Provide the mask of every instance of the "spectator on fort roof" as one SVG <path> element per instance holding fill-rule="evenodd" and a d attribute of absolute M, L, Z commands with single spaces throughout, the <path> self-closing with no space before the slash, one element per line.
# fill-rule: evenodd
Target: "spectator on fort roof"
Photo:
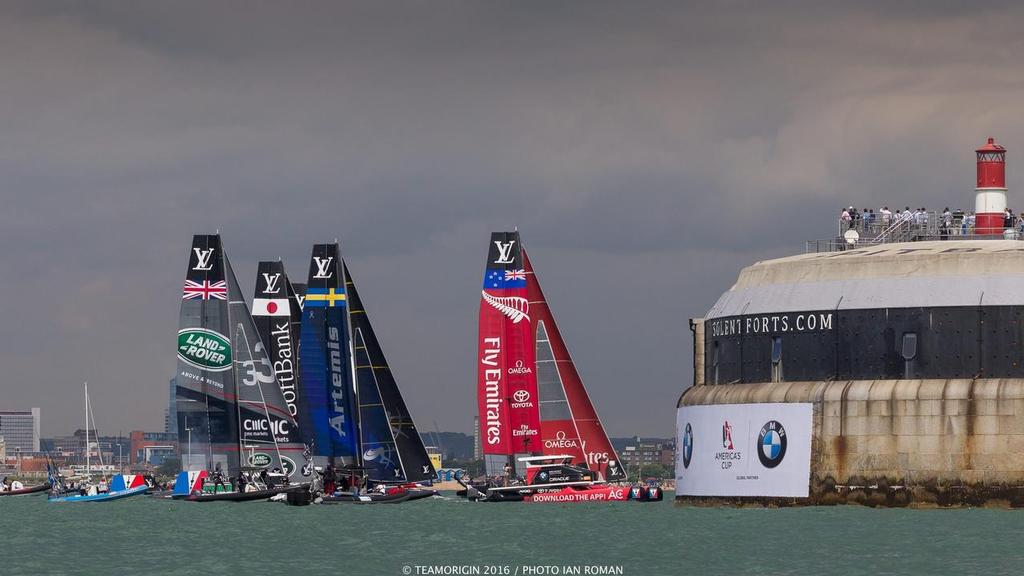
<path fill-rule="evenodd" d="M 1014 219 L 1012 210 L 1008 208 L 1004 208 L 1003 225 L 1003 229 L 1009 229 L 1014 227 Z"/>
<path fill-rule="evenodd" d="M 886 205 L 878 212 L 881 216 L 881 221 L 882 225 L 886 227 L 890 224 L 892 217 L 892 213 Z"/>
<path fill-rule="evenodd" d="M 841 221 L 846 224 L 848 228 L 852 228 L 852 207 L 842 210 L 841 217 Z"/>
<path fill-rule="evenodd" d="M 865 227 L 868 229 L 874 229 L 875 219 L 876 216 L 873 209 L 868 209 L 864 217 L 865 219 Z"/>

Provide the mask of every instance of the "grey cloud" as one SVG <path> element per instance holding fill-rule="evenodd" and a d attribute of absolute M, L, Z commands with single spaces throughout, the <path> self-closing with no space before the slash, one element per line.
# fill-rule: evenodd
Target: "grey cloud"
<path fill-rule="evenodd" d="M 80 382 L 90 380 L 102 425 L 109 430 L 158 427 L 175 361 L 170 351 L 190 234 L 220 229 L 240 280 L 248 290 L 258 259 L 282 257 L 291 276 L 303 278 L 310 244 L 339 237 L 395 372 L 421 425 L 468 430 L 472 420 L 476 299 L 488 231 L 519 226 L 583 376 L 612 434 L 667 434 L 674 426 L 671 405 L 690 378 L 688 317 L 702 315 L 746 263 L 801 250 L 805 239 L 831 235 L 831 218 L 840 205 L 972 205 L 973 148 L 992 134 L 1010 146 L 1010 191 L 1024 186 L 1014 162 L 1024 128 L 1016 109 L 1024 88 L 1019 61 L 1021 9 L 1014 4 L 933 3 L 844 7 L 819 3 L 748 4 L 612 3 L 253 3 L 28 2 L 0 7 L 0 169 L 4 175 L 0 200 L 0 265 L 9 272 L 0 288 L 3 331 L 0 386 L 5 407 L 43 406 L 45 434 L 67 433 L 77 427 Z"/>

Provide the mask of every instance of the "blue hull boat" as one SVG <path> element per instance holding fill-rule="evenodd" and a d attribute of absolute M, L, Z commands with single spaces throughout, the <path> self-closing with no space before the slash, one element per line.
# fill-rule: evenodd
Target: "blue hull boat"
<path fill-rule="evenodd" d="M 144 494 L 151 488 L 141 476 L 117 474 L 113 477 L 109 491 L 90 495 L 84 495 L 77 493 L 71 493 L 52 495 L 47 499 L 51 502 L 100 502 L 116 500 Z"/>
<path fill-rule="evenodd" d="M 87 495 L 73 494 L 49 497 L 47 501 L 54 502 L 99 502 L 116 500 L 138 495 L 145 494 L 149 487 L 147 486 L 140 486 L 138 487 L 120 491 L 114 491 L 92 495 Z"/>

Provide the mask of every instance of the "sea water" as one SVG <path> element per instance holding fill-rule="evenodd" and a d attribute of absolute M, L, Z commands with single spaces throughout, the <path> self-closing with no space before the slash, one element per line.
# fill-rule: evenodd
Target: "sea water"
<path fill-rule="evenodd" d="M 531 575 L 536 574 L 727 575 L 760 574 L 856 575 L 905 574 L 1024 574 L 1024 511 L 973 509 L 939 510 L 877 509 L 858 507 L 814 507 L 781 509 L 679 508 L 670 501 L 572 504 L 470 503 L 451 496 L 391 505 L 344 505 L 292 507 L 277 503 L 191 503 L 139 497 L 108 503 L 50 504 L 43 495 L 0 498 L 0 574 L 7 576 L 33 574 L 288 575 L 343 574 L 360 575 L 455 574 Z M 299 564 L 284 561 L 301 557 Z"/>

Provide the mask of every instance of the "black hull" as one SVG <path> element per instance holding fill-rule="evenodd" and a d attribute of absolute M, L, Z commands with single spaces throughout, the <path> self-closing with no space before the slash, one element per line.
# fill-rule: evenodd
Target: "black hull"
<path fill-rule="evenodd" d="M 418 500 L 420 499 L 429 498 L 439 494 L 437 490 L 429 489 L 410 489 L 407 491 L 409 496 L 408 501 Z"/>
<path fill-rule="evenodd" d="M 383 494 L 371 494 L 355 497 L 350 494 L 340 494 L 329 496 L 324 496 L 319 503 L 326 504 L 374 504 L 397 503 L 404 502 L 410 499 L 409 491 L 396 494 L 387 495 Z"/>
<path fill-rule="evenodd" d="M 50 488 L 50 484 L 44 484 L 16 490 L 0 492 L 0 496 L 14 496 L 31 494 L 45 492 Z"/>
<path fill-rule="evenodd" d="M 304 489 L 304 486 L 287 486 L 249 492 L 225 492 L 210 494 L 197 494 L 188 496 L 180 499 L 194 502 L 215 502 L 219 501 L 242 502 L 250 501 L 265 500 L 276 495 L 299 490 Z"/>

